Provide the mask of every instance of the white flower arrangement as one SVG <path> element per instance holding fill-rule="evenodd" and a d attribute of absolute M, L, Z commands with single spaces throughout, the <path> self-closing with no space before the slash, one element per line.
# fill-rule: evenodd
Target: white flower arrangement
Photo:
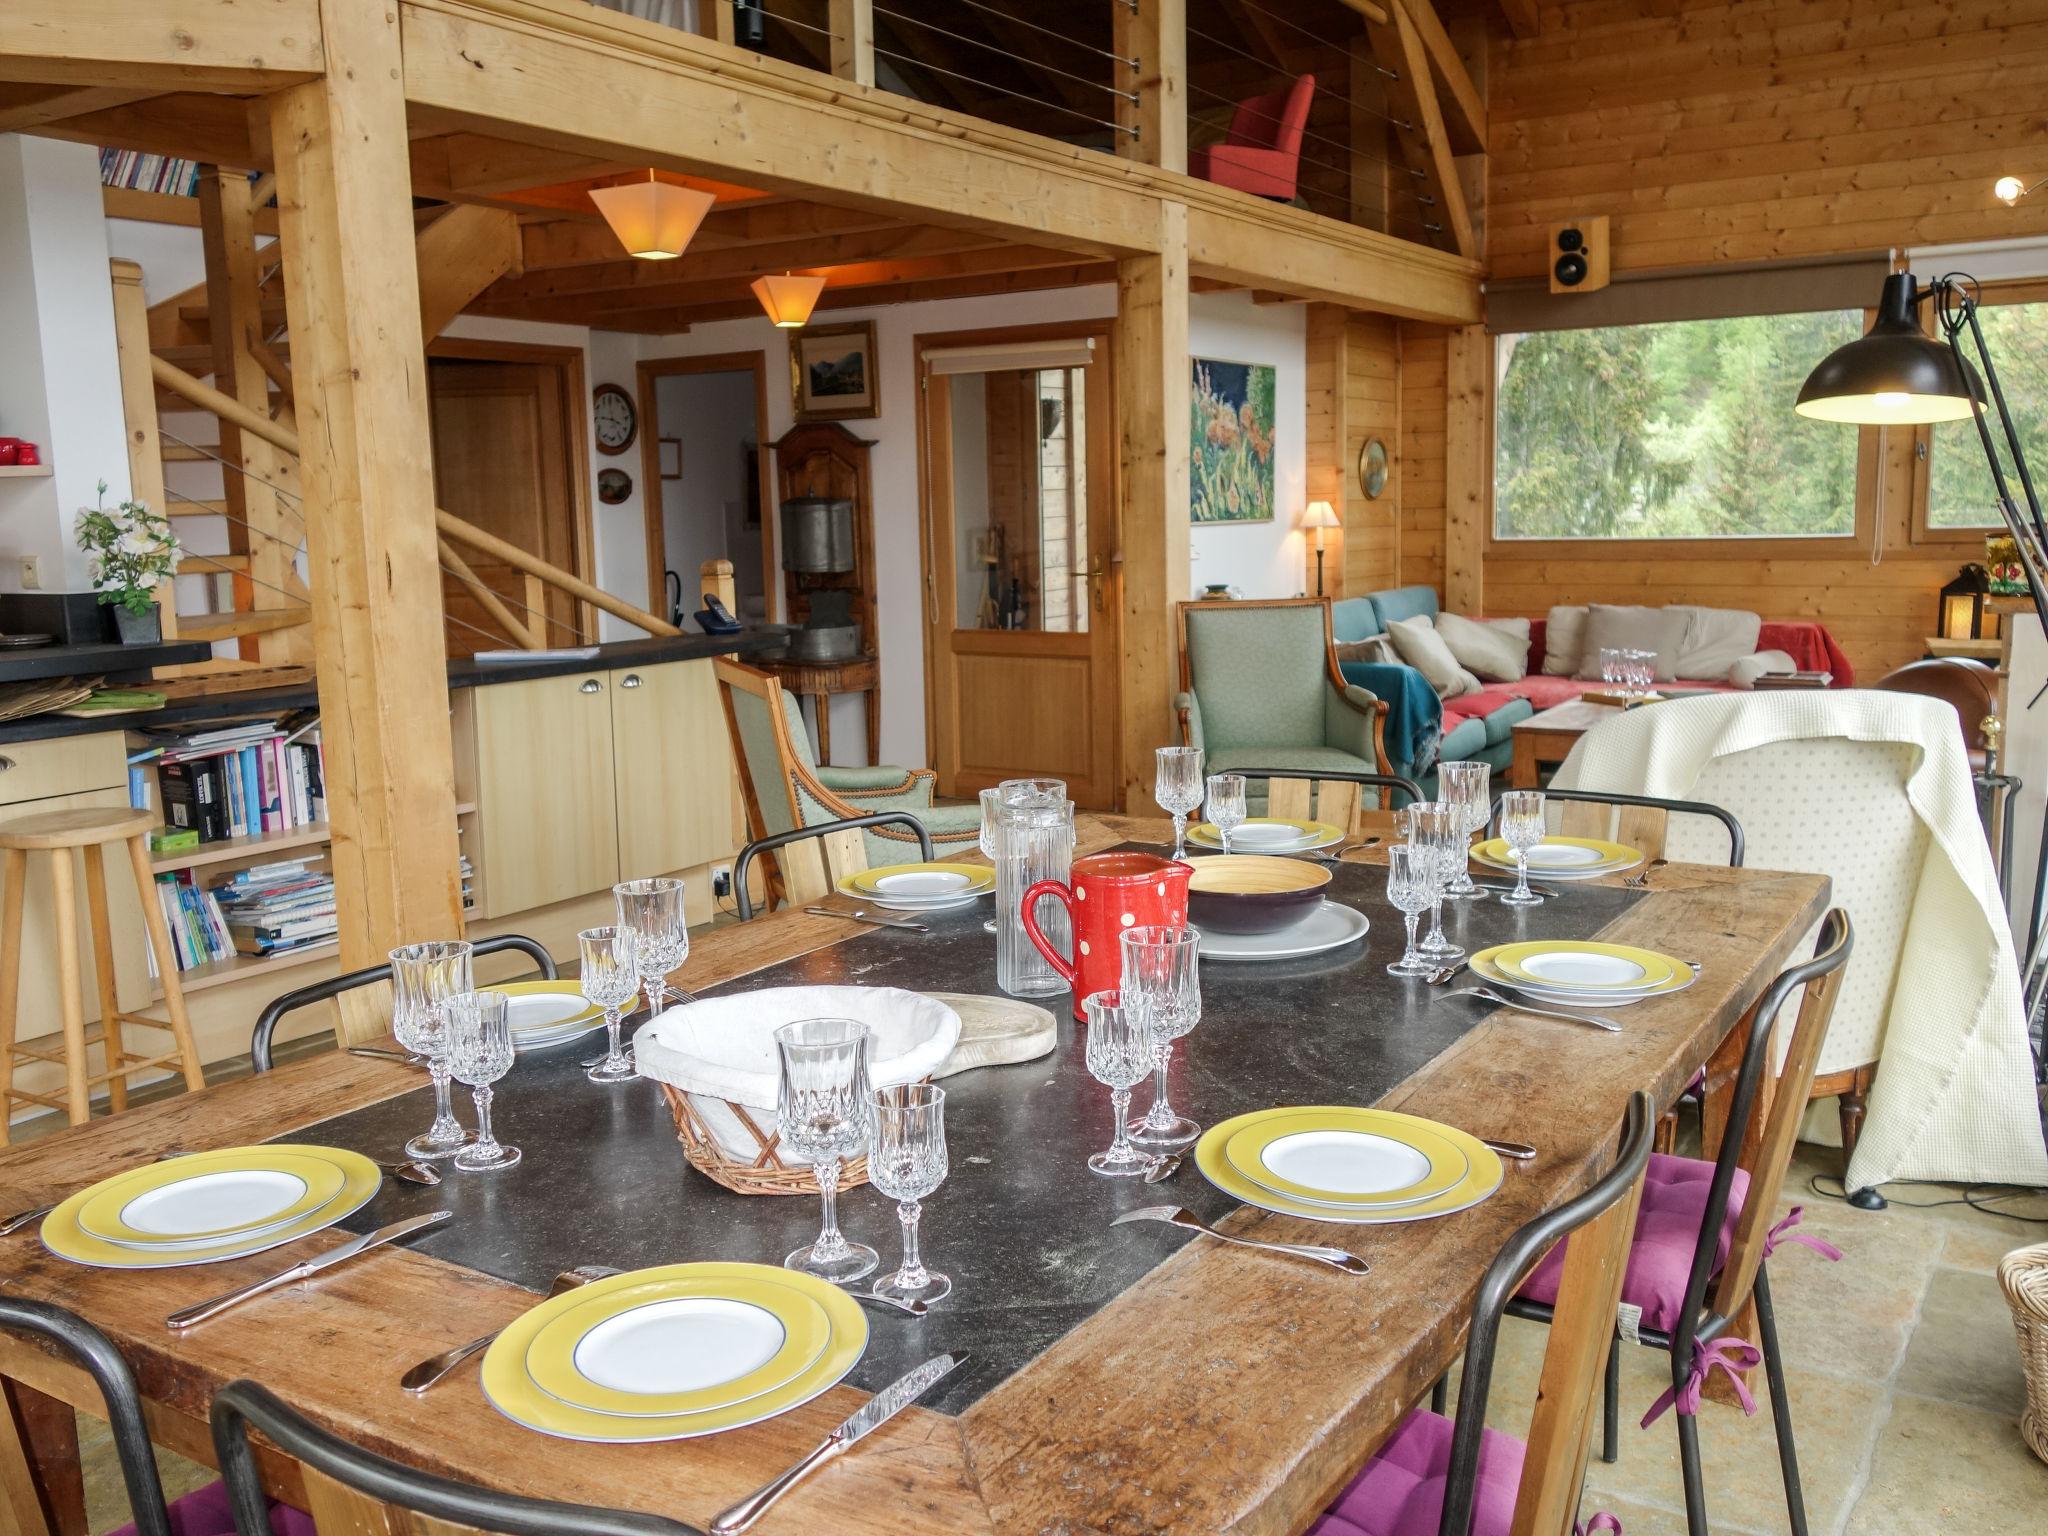
<path fill-rule="evenodd" d="M 146 614 L 155 602 L 158 585 L 174 577 L 181 549 L 168 519 L 142 503 L 126 499 L 110 510 L 104 506 L 105 482 L 99 484 L 100 505 L 79 511 L 74 532 L 80 549 L 92 557 L 93 579 L 102 604 L 118 604 L 134 615 Z"/>

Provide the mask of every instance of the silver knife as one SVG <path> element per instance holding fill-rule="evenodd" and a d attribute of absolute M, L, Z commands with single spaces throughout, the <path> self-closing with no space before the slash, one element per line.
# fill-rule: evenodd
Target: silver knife
<path fill-rule="evenodd" d="M 712 1536 L 737 1536 L 751 1527 L 780 1497 L 803 1478 L 876 1429 L 912 1403 L 969 1358 L 964 1352 L 935 1356 L 891 1384 L 838 1426 L 815 1450 L 771 1482 L 716 1516 L 709 1527 Z"/>
<path fill-rule="evenodd" d="M 840 909 L 816 906 L 808 906 L 804 909 L 807 913 L 860 922 L 876 926 L 922 932 L 929 932 L 927 924 L 905 919 L 885 918 L 872 915 L 863 909 L 849 911 Z"/>
<path fill-rule="evenodd" d="M 453 1211 L 441 1210 L 410 1217 L 359 1237 L 273 1275 L 201 1303 L 173 1312 L 166 1319 L 167 1326 L 175 1333 L 214 1316 L 242 1302 L 276 1288 L 305 1279 L 357 1255 L 452 1218 Z"/>

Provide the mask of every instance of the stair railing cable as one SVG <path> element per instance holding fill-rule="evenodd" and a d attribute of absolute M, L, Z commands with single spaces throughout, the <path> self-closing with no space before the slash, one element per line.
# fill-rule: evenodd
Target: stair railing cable
<path fill-rule="evenodd" d="M 1405 119 L 1398 118 L 1383 110 L 1369 106 L 1319 83 L 1317 93 L 1361 113 L 1381 119 L 1406 131 L 1413 131 L 1413 124 Z M 1270 62 L 1225 39 L 1216 37 L 1189 25 L 1186 30 L 1189 36 L 1199 38 L 1264 68 L 1272 68 Z M 1319 138 L 1342 149 L 1347 146 L 1305 129 L 1306 136 Z M 1276 122 L 1282 120 L 1269 112 L 1254 114 Z M 1395 72 L 1382 69 L 1381 73 L 1396 79 Z"/>
<path fill-rule="evenodd" d="M 1123 55 L 1015 14 L 983 3 L 979 0 L 952 0 L 955 4 L 996 17 L 1008 23 L 1024 28 L 1074 47 L 1109 59 L 1133 71 L 1140 67 L 1140 59 Z"/>
<path fill-rule="evenodd" d="M 1125 91 L 1105 82 L 1077 74 L 1037 59 L 1026 58 L 1001 45 L 974 38 L 916 16 L 875 4 L 873 8 L 874 14 L 888 17 L 988 51 L 999 53 L 1029 67 L 1049 73 L 1110 94 L 1135 105 L 1139 99 L 1137 91 Z M 1123 60 L 1134 68 L 1135 61 Z M 1110 53 L 1111 59 L 1120 57 Z"/>

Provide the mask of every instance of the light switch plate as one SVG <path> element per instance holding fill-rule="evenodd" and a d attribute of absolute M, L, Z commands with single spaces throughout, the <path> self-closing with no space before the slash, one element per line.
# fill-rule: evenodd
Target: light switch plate
<path fill-rule="evenodd" d="M 20 558 L 20 581 L 24 590 L 42 590 L 44 585 L 41 556 L 25 555 Z"/>

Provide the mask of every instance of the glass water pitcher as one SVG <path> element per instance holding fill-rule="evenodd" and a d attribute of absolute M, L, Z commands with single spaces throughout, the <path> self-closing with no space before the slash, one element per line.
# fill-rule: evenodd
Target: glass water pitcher
<path fill-rule="evenodd" d="M 1020 905 L 1023 893 L 1039 880 L 1069 880 L 1075 841 L 1073 805 L 1060 784 L 1057 792 L 1025 793 L 1001 803 L 996 835 L 997 979 L 1000 989 L 1013 996 L 1043 996 L 1065 992 L 1067 984 L 1034 945 L 1023 926 Z M 1039 915 L 1042 930 L 1056 946 L 1071 954 L 1071 928 L 1066 912 L 1056 903 L 1045 903 Z"/>

